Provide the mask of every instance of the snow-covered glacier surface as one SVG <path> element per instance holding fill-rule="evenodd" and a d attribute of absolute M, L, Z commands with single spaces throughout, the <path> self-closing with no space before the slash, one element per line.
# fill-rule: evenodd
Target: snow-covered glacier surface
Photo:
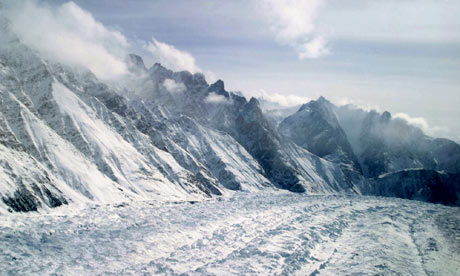
<path fill-rule="evenodd" d="M 42 213 L 7 214 L 0 217 L 0 270 L 2 275 L 280 275 L 460 275 L 460 209 L 456 208 L 407 200 L 356 196 L 315 196 L 280 192 L 276 193 L 239 193 L 233 196 L 196 202 L 174 202 L 162 203 L 150 201 L 103 205 L 62 206 Z"/>

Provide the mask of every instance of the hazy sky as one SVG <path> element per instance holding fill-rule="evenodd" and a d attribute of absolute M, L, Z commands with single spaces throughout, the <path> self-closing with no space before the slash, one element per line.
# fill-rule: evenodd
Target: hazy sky
<path fill-rule="evenodd" d="M 285 104 L 299 103 L 322 95 L 337 103 L 353 103 L 390 112 L 406 118 L 423 127 L 428 134 L 449 137 L 460 142 L 460 1 L 436 0 L 272 0 L 235 0 L 231 1 L 201 0 L 137 0 L 83 0 L 73 2 L 104 25 L 107 29 L 121 34 L 128 45 L 123 47 L 141 54 L 148 65 L 158 61 L 177 70 L 203 71 L 209 79 L 224 79 L 227 89 L 241 91 L 247 95 L 262 95 Z M 40 1 L 40 5 L 50 5 L 56 7 L 68 1 Z M 116 36 L 110 38 L 111 43 L 118 40 Z"/>

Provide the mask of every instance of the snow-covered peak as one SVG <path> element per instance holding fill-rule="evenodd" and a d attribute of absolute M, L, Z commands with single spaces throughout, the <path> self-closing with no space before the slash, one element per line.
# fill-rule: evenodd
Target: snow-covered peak
<path fill-rule="evenodd" d="M 317 100 L 313 100 L 301 106 L 295 117 L 299 120 L 303 120 L 299 117 L 308 116 L 306 117 L 313 116 L 320 116 L 321 120 L 325 120 L 329 125 L 335 128 L 340 128 L 334 108 L 334 105 L 323 97 L 321 95 Z"/>
<path fill-rule="evenodd" d="M 336 163 L 340 164 L 349 169 L 357 171 L 361 171 L 360 166 L 344 131 L 341 127 L 332 105 L 329 101 L 322 97 L 317 100 L 311 101 L 305 104 L 294 114 L 286 118 L 280 123 L 279 128 L 282 133 L 293 140 L 296 144 L 319 156 Z"/>

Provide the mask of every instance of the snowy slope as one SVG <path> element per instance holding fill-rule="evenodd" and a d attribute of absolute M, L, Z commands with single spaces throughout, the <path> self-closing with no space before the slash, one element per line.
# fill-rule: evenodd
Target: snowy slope
<path fill-rule="evenodd" d="M 2 37 L 1 50 L 1 83 L 2 143 L 8 150 L 1 158 L 4 164 L 1 188 L 3 203 L 6 203 L 16 211 L 34 210 L 39 207 L 60 205 L 58 203 L 95 201 L 100 202 L 115 202 L 153 198 L 172 199 L 198 198 L 206 196 L 206 192 L 196 186 L 193 174 L 180 166 L 170 154 L 153 146 L 148 137 L 142 134 L 122 118 L 117 118 L 93 96 L 87 94 L 86 88 L 94 88 L 90 91 L 108 90 L 108 87 L 99 82 L 89 73 L 82 74 L 74 73 L 61 66 L 47 63 L 12 36 Z M 117 131 L 126 135 L 126 128 L 131 128 L 130 141 Z M 19 157 L 9 159 L 7 153 L 13 156 L 26 156 L 30 161 L 24 158 L 22 163 Z M 20 170 L 19 176 L 12 172 Z"/>

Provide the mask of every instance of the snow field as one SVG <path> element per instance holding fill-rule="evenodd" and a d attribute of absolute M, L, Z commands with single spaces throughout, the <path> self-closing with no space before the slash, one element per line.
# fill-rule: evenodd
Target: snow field
<path fill-rule="evenodd" d="M 288 193 L 237 193 L 231 198 L 216 199 L 197 202 L 139 202 L 114 205 L 64 206 L 42 213 L 15 214 L 2 216 L 0 220 L 0 271 L 6 275 L 359 275 L 460 275 L 460 209 L 406 200 L 370 197 L 346 196 L 311 196 Z"/>

